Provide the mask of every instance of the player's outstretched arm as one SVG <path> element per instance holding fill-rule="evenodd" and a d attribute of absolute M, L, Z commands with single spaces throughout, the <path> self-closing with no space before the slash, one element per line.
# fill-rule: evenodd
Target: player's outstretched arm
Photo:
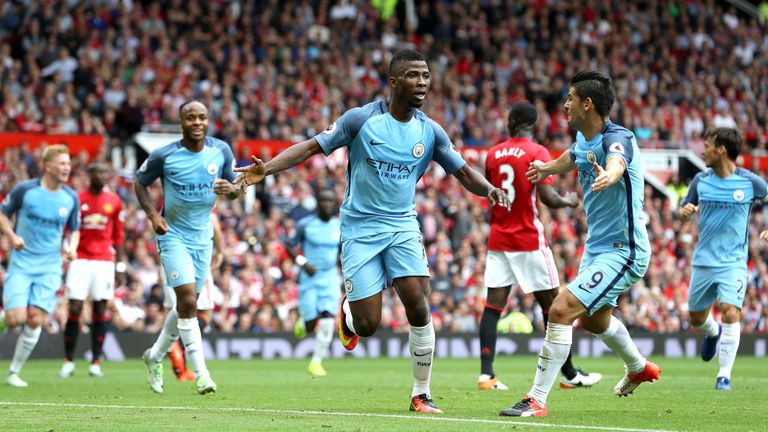
<path fill-rule="evenodd" d="M 569 172 L 576 169 L 576 164 L 571 159 L 569 150 L 565 150 L 557 159 L 547 162 L 546 163 L 538 160 L 531 162 L 530 166 L 526 174 L 526 178 L 533 183 L 537 183 L 545 179 L 552 174 L 561 174 Z"/>
<path fill-rule="evenodd" d="M 291 168 L 309 159 L 310 157 L 322 152 L 320 145 L 313 137 L 311 139 L 295 144 L 284 150 L 267 163 L 265 163 L 260 159 L 255 156 L 250 156 L 254 164 L 244 167 L 235 168 L 234 171 L 241 174 L 235 180 L 235 185 L 243 190 L 248 186 L 259 182 L 265 177 Z"/>
<path fill-rule="evenodd" d="M 453 174 L 462 184 L 467 190 L 479 196 L 486 197 L 491 205 L 499 205 L 510 211 L 511 203 L 509 197 L 502 189 L 495 187 L 489 182 L 477 171 L 465 164 L 462 168 L 456 170 Z"/>
<path fill-rule="evenodd" d="M 596 161 L 593 165 L 595 170 L 596 176 L 592 184 L 592 192 L 601 192 L 618 181 L 622 176 L 626 170 L 626 164 L 623 158 L 619 156 L 611 156 L 606 162 L 606 167 L 604 170 Z"/>
<path fill-rule="evenodd" d="M 579 203 L 578 195 L 574 192 L 569 192 L 562 196 L 556 192 L 554 188 L 547 184 L 539 184 L 537 187 L 540 199 L 547 206 L 551 208 L 573 207 L 572 208 L 578 207 Z"/>

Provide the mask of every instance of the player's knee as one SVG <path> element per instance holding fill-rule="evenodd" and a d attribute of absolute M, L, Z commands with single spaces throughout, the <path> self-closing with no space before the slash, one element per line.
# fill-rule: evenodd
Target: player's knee
<path fill-rule="evenodd" d="M 722 322 L 727 323 L 734 323 L 739 322 L 741 317 L 740 310 L 735 307 L 728 307 L 723 310 Z"/>
<path fill-rule="evenodd" d="M 43 315 L 35 314 L 29 314 L 26 320 L 26 325 L 31 328 L 34 329 L 38 328 L 38 327 L 42 326 L 44 317 Z"/>
<path fill-rule="evenodd" d="M 26 315 L 22 314 L 15 314 L 8 312 L 5 317 L 5 322 L 6 326 L 12 329 L 24 323 L 27 319 Z"/>
<path fill-rule="evenodd" d="M 69 314 L 75 316 L 79 317 L 81 315 L 83 306 L 83 302 L 81 301 L 74 300 L 70 300 L 69 305 Z"/>
<path fill-rule="evenodd" d="M 379 323 L 369 319 L 363 319 L 359 320 L 355 319 L 354 321 L 355 333 L 363 337 L 368 337 L 373 335 L 376 331 L 378 327 Z"/>
<path fill-rule="evenodd" d="M 192 295 L 185 295 L 177 297 L 177 310 L 180 318 L 192 318 L 196 317 L 197 312 L 196 301 L 196 297 L 193 293 Z"/>

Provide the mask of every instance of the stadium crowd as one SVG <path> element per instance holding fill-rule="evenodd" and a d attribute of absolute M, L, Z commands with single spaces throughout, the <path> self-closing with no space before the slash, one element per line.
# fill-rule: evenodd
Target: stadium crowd
<path fill-rule="evenodd" d="M 612 118 L 634 131 L 642 149 L 673 145 L 696 148 L 704 130 L 717 126 L 739 126 L 754 154 L 764 152 L 768 143 L 768 32 L 757 20 L 712 0 L 626 2 L 614 1 L 493 1 L 417 2 L 412 10 L 403 1 L 391 17 L 366 1 L 309 0 L 206 2 L 161 1 L 5 2 L 0 3 L 0 130 L 54 133 L 94 133 L 106 136 L 99 158 L 105 160 L 112 149 L 131 147 L 135 132 L 177 123 L 177 108 L 184 100 L 199 99 L 209 107 L 212 121 L 209 133 L 232 143 L 247 138 L 301 141 L 322 130 L 348 108 L 385 96 L 388 59 L 395 50 L 410 46 L 427 54 L 434 78 L 424 111 L 446 128 L 457 147 L 487 147 L 505 138 L 506 107 L 513 101 L 532 100 L 541 114 L 535 139 L 555 151 L 566 149 L 573 140 L 562 107 L 569 77 L 579 69 L 605 69 L 615 80 L 619 97 Z M 224 233 L 225 263 L 213 273 L 219 290 L 210 330 L 265 332 L 291 330 L 296 319 L 297 270 L 285 249 L 298 219 L 314 211 L 314 189 L 327 186 L 343 197 L 344 166 L 317 156 L 300 168 L 283 173 L 256 188 L 252 206 L 239 201 L 218 205 Z M 416 199 L 427 253 L 433 274 L 430 301 L 436 330 L 474 332 L 482 309 L 483 277 L 488 227 L 486 203 L 465 193 L 456 180 L 433 165 L 421 181 Z M 646 277 L 621 299 L 618 310 L 631 331 L 678 332 L 685 325 L 691 254 L 696 241 L 695 225 L 678 222 L 669 201 L 654 194 L 648 186 L 645 207 L 654 254 Z M 128 285 L 119 288 L 111 322 L 117 331 L 157 332 L 162 324 L 162 285 L 152 230 L 134 195 L 130 171 L 119 165 L 110 185 L 126 201 L 126 246 L 130 259 Z M 758 206 L 752 216 L 749 287 L 742 315 L 744 332 L 768 332 L 768 247 L 757 238 L 768 211 Z M 542 210 L 541 215 L 564 282 L 575 276 L 586 231 L 582 209 Z M 40 148 L 31 151 L 25 145 L 6 149 L 0 160 L 0 197 L 17 182 L 40 174 Z M 508 310 L 523 313 L 539 330 L 544 327 L 534 298 L 519 293 L 511 298 Z M 382 324 L 396 332 L 408 328 L 403 306 L 388 295 Z M 75 155 L 71 185 L 78 190 L 85 186 L 87 155 Z M 580 191 L 574 175 L 556 178 L 558 191 Z M 57 332 L 67 317 L 60 305 L 47 328 Z M 8 260 L 9 241 L 0 237 L 0 257 Z M 482 171 L 482 159 L 468 159 Z M 240 151 L 242 165 L 251 149 Z"/>

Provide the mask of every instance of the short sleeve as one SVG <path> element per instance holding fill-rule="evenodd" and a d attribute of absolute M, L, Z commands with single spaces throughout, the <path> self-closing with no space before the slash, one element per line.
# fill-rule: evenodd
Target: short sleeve
<path fill-rule="evenodd" d="M 67 189 L 67 191 L 72 198 L 73 202 L 73 206 L 70 212 L 69 216 L 67 220 L 67 230 L 70 232 L 78 231 L 80 227 L 81 222 L 80 203 L 78 195 L 72 189 Z"/>
<path fill-rule="evenodd" d="M 613 156 L 621 156 L 627 165 L 633 160 L 634 150 L 632 139 L 626 135 L 617 133 L 609 133 L 604 136 L 602 141 L 603 149 L 606 155 L 606 160 Z"/>
<path fill-rule="evenodd" d="M 698 184 L 700 180 L 702 173 L 698 173 L 694 178 L 692 182 L 690 183 L 686 197 L 682 200 L 680 205 L 684 206 L 688 204 L 699 205 L 698 188 Z"/>
<path fill-rule="evenodd" d="M 234 170 L 235 164 L 236 162 L 232 151 L 229 145 L 223 142 L 222 143 L 222 150 L 224 157 L 224 164 L 222 172 L 222 178 L 230 182 L 234 181 L 236 177 Z"/>
<path fill-rule="evenodd" d="M 339 148 L 346 146 L 355 138 L 365 122 L 370 118 L 373 111 L 371 106 L 354 108 L 346 112 L 327 128 L 323 131 L 314 137 L 320 146 L 324 154 L 327 156 Z"/>
<path fill-rule="evenodd" d="M 164 162 L 167 155 L 166 147 L 163 147 L 152 152 L 139 168 L 136 172 L 136 177 L 140 183 L 146 186 L 150 185 L 156 179 L 162 176 L 164 166 Z"/>
<path fill-rule="evenodd" d="M 302 218 L 298 223 L 297 222 L 295 235 L 289 240 L 289 246 L 294 247 L 301 246 L 305 238 L 306 228 L 308 223 L 312 216 Z"/>
<path fill-rule="evenodd" d="M 0 204 L 0 210 L 10 219 L 21 207 L 24 195 L 29 189 L 26 183 L 20 183 L 15 186 Z"/>
<path fill-rule="evenodd" d="M 434 149 L 433 160 L 440 164 L 447 173 L 450 175 L 467 164 L 450 140 L 444 129 L 432 120 L 427 120 L 429 121 L 434 133 Z"/>

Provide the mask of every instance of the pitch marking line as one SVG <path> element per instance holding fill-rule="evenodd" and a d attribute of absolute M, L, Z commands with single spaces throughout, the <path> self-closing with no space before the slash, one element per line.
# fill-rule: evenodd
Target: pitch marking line
<path fill-rule="evenodd" d="M 141 406 L 131 405 L 87 404 L 50 403 L 42 402 L 20 402 L 0 401 L 0 406 L 27 406 L 50 407 L 92 408 L 103 409 L 142 410 L 178 411 L 204 411 L 237 412 L 308 415 L 313 415 L 357 417 L 372 417 L 390 419 L 398 419 L 421 420 L 441 422 L 472 423 L 540 427 L 625 432 L 675 432 L 670 430 L 629 428 L 579 425 L 555 424 L 506 420 L 498 420 L 409 415 L 322 411 L 247 408 L 227 407 L 200 407 L 178 406 Z"/>

